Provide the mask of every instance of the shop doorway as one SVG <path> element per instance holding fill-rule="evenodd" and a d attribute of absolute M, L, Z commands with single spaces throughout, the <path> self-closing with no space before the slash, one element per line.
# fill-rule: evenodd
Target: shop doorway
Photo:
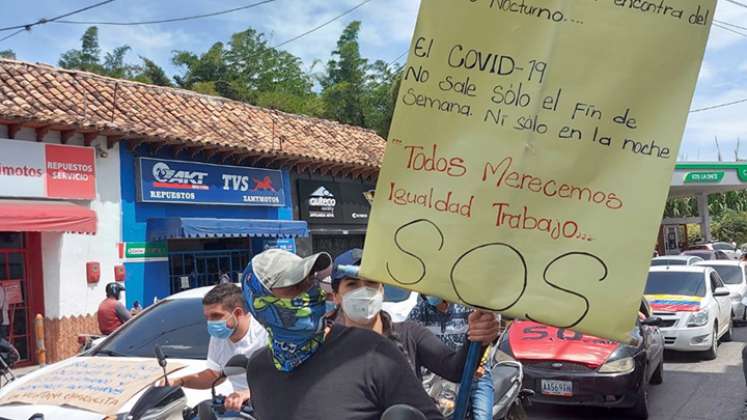
<path fill-rule="evenodd" d="M 235 283 L 239 280 L 240 276 L 252 257 L 251 244 L 250 239 L 233 238 L 235 239 L 177 240 L 168 241 L 171 294 L 192 288 L 203 287 L 218 284 L 223 278 Z"/>
<path fill-rule="evenodd" d="M 353 248 L 363 248 L 365 235 L 322 235 L 314 234 L 312 240 L 313 252 L 328 252 L 333 258 L 346 251 Z"/>
<path fill-rule="evenodd" d="M 29 307 L 30 303 L 29 259 L 26 234 L 17 232 L 0 232 L 0 284 L 3 288 L 8 302 L 8 339 L 20 353 L 20 363 L 29 363 L 33 361 L 33 333 L 31 326 L 32 308 Z M 0 307 L 0 311 L 4 308 Z"/>

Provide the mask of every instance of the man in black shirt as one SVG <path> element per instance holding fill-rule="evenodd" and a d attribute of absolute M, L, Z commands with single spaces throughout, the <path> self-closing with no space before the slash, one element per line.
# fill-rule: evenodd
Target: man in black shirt
<path fill-rule="evenodd" d="M 254 257 L 242 276 L 244 291 L 249 311 L 262 324 L 266 327 L 271 338 L 269 348 L 259 351 L 250 359 L 247 376 L 257 417 L 263 420 L 325 420 L 334 419 L 357 420 L 379 420 L 386 408 L 399 404 L 410 405 L 424 413 L 429 420 L 443 419 L 409 366 L 404 356 L 391 341 L 371 331 L 340 326 L 324 320 L 325 296 L 319 285 L 318 274 L 328 269 L 332 262 L 328 254 L 319 254 L 303 259 L 286 251 L 272 249 Z"/>

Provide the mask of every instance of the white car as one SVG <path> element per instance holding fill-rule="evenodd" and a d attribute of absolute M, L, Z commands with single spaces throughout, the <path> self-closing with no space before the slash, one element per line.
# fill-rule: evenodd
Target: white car
<path fill-rule="evenodd" d="M 702 351 L 706 359 L 716 359 L 719 339 L 729 341 L 732 336 L 732 325 L 730 292 L 724 285 L 719 275 L 713 268 L 700 266 L 663 266 L 650 268 L 645 290 L 645 296 L 651 305 L 655 316 L 662 318 L 660 329 L 664 337 L 666 349 L 681 351 Z"/>
<path fill-rule="evenodd" d="M 704 261 L 703 259 L 697 256 L 683 255 L 678 255 L 674 256 L 662 256 L 656 257 L 651 260 L 651 266 L 671 266 L 692 265 L 698 262 Z"/>
<path fill-rule="evenodd" d="M 86 353 L 37 370 L 14 381 L 0 390 L 0 398 L 26 384 L 39 384 L 39 380 L 52 370 L 64 366 L 68 366 L 84 359 L 109 360 L 113 359 L 141 361 L 143 365 L 158 365 L 153 351 L 156 344 L 160 345 L 168 358 L 169 363 L 185 365 L 174 376 L 179 376 L 204 370 L 209 340 L 202 308 L 202 299 L 211 287 L 207 287 L 186 291 L 169 297 L 148 308 L 128 322 L 112 335 L 106 338 Z M 25 420 L 38 413 L 44 415 L 46 419 L 83 420 L 101 420 L 106 417 L 102 414 L 69 406 L 12 404 L 0 406 L 0 418 L 19 420 Z M 184 389 L 187 399 L 186 403 L 191 407 L 211 398 L 210 390 L 194 390 Z M 125 403 L 118 413 L 117 419 L 124 418 L 142 394 L 144 389 Z M 219 394 L 228 395 L 231 391 L 230 383 L 226 381 L 215 389 Z"/>
<path fill-rule="evenodd" d="M 717 260 L 707 261 L 697 263 L 696 265 L 710 267 L 716 270 L 723 282 L 730 292 L 732 317 L 737 320 L 747 320 L 747 309 L 742 301 L 747 295 L 747 274 L 745 271 L 745 263 L 739 261 Z"/>

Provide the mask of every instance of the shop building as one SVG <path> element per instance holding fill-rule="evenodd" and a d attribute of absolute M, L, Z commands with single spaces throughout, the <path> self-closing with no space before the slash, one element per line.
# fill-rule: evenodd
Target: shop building
<path fill-rule="evenodd" d="M 160 87 L 12 60 L 0 60 L 0 146 L 17 149 L 16 142 L 64 147 L 61 153 L 66 159 L 82 150 L 93 162 L 86 181 L 95 188 L 85 196 L 51 195 L 22 195 L 0 190 L 0 212 L 9 207 L 28 218 L 34 212 L 19 210 L 22 204 L 77 220 L 50 225 L 6 222 L 0 230 L 0 282 L 16 296 L 20 279 L 20 298 L 13 310 L 24 323 L 13 330 L 15 343 L 26 348 L 27 361 L 35 360 L 31 319 L 37 314 L 45 316 L 47 359 L 53 361 L 72 355 L 77 349 L 77 334 L 97 332 L 95 312 L 109 281 L 124 280 L 128 307 L 136 301 L 145 306 L 173 292 L 236 277 L 254 253 L 273 246 L 304 252 L 312 250 L 314 237 L 319 238 L 317 248 L 326 249 L 325 237 L 365 233 L 364 223 L 351 214 L 322 223 L 300 216 L 298 180 L 336 181 L 341 195 L 349 193 L 339 180 L 356 185 L 362 192 L 373 186 L 383 157 L 385 141 L 374 132 L 325 120 L 289 114 L 178 89 Z"/>
<path fill-rule="evenodd" d="M 19 351 L 22 365 L 36 363 L 36 338 L 34 332 L 34 319 L 38 313 L 44 317 L 47 360 L 54 361 L 77 351 L 77 332 L 97 332 L 97 323 L 93 315 L 104 293 L 104 284 L 114 280 L 114 267 L 118 264 L 116 244 L 119 240 L 120 209 L 118 184 L 119 168 L 117 149 L 107 149 L 107 139 L 94 132 L 79 133 L 63 123 L 56 124 L 29 116 L 20 124 L 16 114 L 12 114 L 3 102 L 0 124 L 0 239 L 0 282 L 9 300 L 9 339 Z M 7 79 L 3 78 L 0 83 L 8 85 Z"/>
<path fill-rule="evenodd" d="M 306 253 L 325 251 L 335 255 L 352 248 L 363 248 L 368 221 L 375 188 L 375 183 L 356 179 L 308 176 L 296 176 L 298 212 L 301 220 L 305 220 L 309 224 L 310 237 L 304 241 L 299 241 L 299 247 Z"/>

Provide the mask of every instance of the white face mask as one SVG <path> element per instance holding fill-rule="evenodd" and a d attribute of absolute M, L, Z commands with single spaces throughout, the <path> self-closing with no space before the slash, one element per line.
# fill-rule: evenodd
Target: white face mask
<path fill-rule="evenodd" d="M 364 287 L 359 288 L 349 292 L 342 296 L 342 308 L 346 316 L 351 320 L 355 322 L 365 322 L 370 321 L 378 314 L 382 307 L 383 301 L 383 291 L 378 288 Z"/>

